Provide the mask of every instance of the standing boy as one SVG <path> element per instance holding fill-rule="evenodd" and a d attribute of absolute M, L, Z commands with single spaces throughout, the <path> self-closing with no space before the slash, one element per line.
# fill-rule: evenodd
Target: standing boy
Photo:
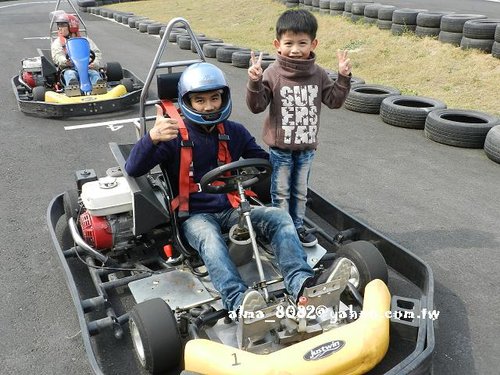
<path fill-rule="evenodd" d="M 264 123 L 263 140 L 270 148 L 270 161 L 273 167 L 271 179 L 271 193 L 273 205 L 287 210 L 291 215 L 302 245 L 308 247 L 316 245 L 318 241 L 315 235 L 306 231 L 303 222 L 305 214 L 308 183 L 311 165 L 318 142 L 317 137 L 322 102 L 330 108 L 341 108 L 350 89 L 351 64 L 346 51 L 338 51 L 339 73 L 337 80 L 333 83 L 325 70 L 316 64 L 314 50 L 318 43 L 316 36 L 318 26 L 316 18 L 308 10 L 286 10 L 279 18 L 276 25 L 276 38 L 273 43 L 277 51 L 277 60 L 263 72 L 261 64 L 262 53 L 257 60 L 252 51 L 251 65 L 248 71 L 249 79 L 247 87 L 247 105 L 253 113 L 263 112 L 269 104 L 270 109 Z"/>

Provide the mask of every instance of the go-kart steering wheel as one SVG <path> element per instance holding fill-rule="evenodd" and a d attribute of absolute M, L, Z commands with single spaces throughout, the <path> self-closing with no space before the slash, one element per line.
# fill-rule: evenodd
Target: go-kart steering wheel
<path fill-rule="evenodd" d="M 200 181 L 200 185 L 203 192 L 215 194 L 221 194 L 233 191 L 238 190 L 238 182 L 240 182 L 243 188 L 248 188 L 269 175 L 271 170 L 271 166 L 268 160 L 259 158 L 252 158 L 235 161 L 214 169 L 203 176 Z"/>
<path fill-rule="evenodd" d="M 90 49 L 89 60 L 89 64 L 94 62 L 95 58 L 95 52 L 91 50 Z"/>

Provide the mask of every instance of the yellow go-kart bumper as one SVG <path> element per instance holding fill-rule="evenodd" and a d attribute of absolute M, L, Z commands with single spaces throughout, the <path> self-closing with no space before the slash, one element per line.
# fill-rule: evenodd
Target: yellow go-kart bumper
<path fill-rule="evenodd" d="M 85 95 L 79 96 L 69 97 L 63 94 L 52 91 L 47 91 L 45 94 L 45 102 L 49 103 L 68 104 L 86 103 L 93 102 L 108 100 L 121 97 L 127 93 L 125 86 L 120 84 L 110 89 L 106 94 L 94 95 Z"/>
<path fill-rule="evenodd" d="M 219 375 L 230 374 L 278 374 L 282 375 L 287 374 L 363 374 L 370 370 L 382 360 L 388 350 L 389 342 L 389 319 L 386 313 L 390 308 L 390 294 L 386 285 L 380 280 L 373 280 L 366 286 L 363 310 L 358 320 L 354 322 L 266 355 L 255 354 L 204 339 L 190 340 L 186 345 L 184 354 L 185 364 L 185 370 L 196 372 L 202 374 L 215 374 Z"/>

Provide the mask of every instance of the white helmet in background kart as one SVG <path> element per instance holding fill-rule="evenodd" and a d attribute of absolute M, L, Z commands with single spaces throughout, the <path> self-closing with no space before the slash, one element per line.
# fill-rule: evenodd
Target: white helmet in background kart
<path fill-rule="evenodd" d="M 232 105 L 230 91 L 223 72 L 213 64 L 204 62 L 191 65 L 184 70 L 179 80 L 178 87 L 178 92 L 179 106 L 184 116 L 191 122 L 206 126 L 213 126 L 227 119 L 231 115 Z M 190 103 L 189 93 L 212 91 L 222 89 L 222 104 L 220 109 L 211 113 L 202 113 L 193 109 Z"/>

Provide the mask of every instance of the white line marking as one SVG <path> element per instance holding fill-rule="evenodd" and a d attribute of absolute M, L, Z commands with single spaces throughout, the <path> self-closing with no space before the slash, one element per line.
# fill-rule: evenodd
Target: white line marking
<path fill-rule="evenodd" d="M 500 0 L 484 0 L 486 1 L 500 3 Z"/>
<path fill-rule="evenodd" d="M 12 4 L 0 6 L 0 9 L 5 8 L 7 8 L 17 6 L 25 5 L 40 4 L 47 4 L 56 3 L 56 1 L 40 1 L 38 2 L 22 3 Z"/>
<path fill-rule="evenodd" d="M 133 123 L 140 120 L 140 118 L 132 118 L 130 119 L 117 120 L 94 123 L 83 124 L 79 125 L 67 126 L 64 127 L 65 130 L 74 130 L 90 128 L 106 126 L 109 126 L 112 131 L 118 130 L 122 128 L 124 126 L 116 127 L 115 125 L 125 124 L 129 123 Z"/>
<path fill-rule="evenodd" d="M 27 40 L 32 40 L 36 39 L 45 40 L 50 39 L 50 37 L 45 37 L 39 36 L 41 37 L 26 37 L 22 39 Z"/>

